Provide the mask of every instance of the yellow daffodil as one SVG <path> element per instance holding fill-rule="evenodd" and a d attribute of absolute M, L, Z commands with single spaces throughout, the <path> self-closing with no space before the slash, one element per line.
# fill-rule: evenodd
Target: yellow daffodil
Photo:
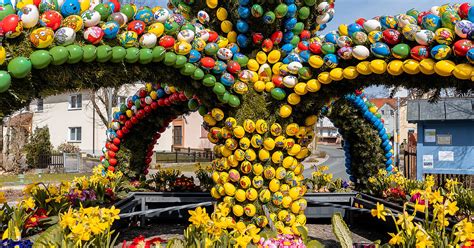
<path fill-rule="evenodd" d="M 456 201 L 450 202 L 452 201 L 448 200 L 445 203 L 445 205 L 447 209 L 448 214 L 451 214 L 449 215 L 454 216 L 457 212 L 459 209 L 459 207 L 457 207 L 457 203 Z"/>
<path fill-rule="evenodd" d="M 396 224 L 406 230 L 410 234 L 414 227 L 413 221 L 415 217 L 407 213 L 409 212 L 404 211 L 403 213 L 398 215 L 397 218 Z"/>
<path fill-rule="evenodd" d="M 419 204 L 417 200 L 414 207 L 415 211 L 420 212 L 424 212 L 425 210 L 425 205 L 423 204 Z"/>
<path fill-rule="evenodd" d="M 188 211 L 191 216 L 189 219 L 189 221 L 193 224 L 197 226 L 195 227 L 200 227 L 201 225 L 205 225 L 210 219 L 207 213 L 205 208 L 204 208 L 199 207 L 194 210 L 190 210 Z"/>
<path fill-rule="evenodd" d="M 387 213 L 385 212 L 384 205 L 377 202 L 376 207 L 376 209 L 372 209 L 371 212 L 371 213 L 373 217 L 377 217 L 379 219 L 383 219 L 381 220 L 386 221 L 385 215 L 386 217 Z"/>
<path fill-rule="evenodd" d="M 456 232 L 455 233 L 456 237 L 458 237 L 461 242 L 472 240 L 474 240 L 474 226 L 472 222 L 468 221 L 467 217 L 460 222 L 455 225 Z"/>
<path fill-rule="evenodd" d="M 236 223 L 235 228 L 240 234 L 241 234 L 245 233 L 246 229 L 246 224 L 243 222 L 240 221 Z"/>
<path fill-rule="evenodd" d="M 429 195 L 429 202 L 433 204 L 438 203 L 442 203 L 443 201 L 443 196 L 441 196 L 441 194 L 439 190 L 437 190 L 435 191 Z"/>
<path fill-rule="evenodd" d="M 447 179 L 445 185 L 445 186 L 447 189 L 451 189 L 455 186 L 460 184 L 461 183 L 456 180 L 458 179 Z"/>
<path fill-rule="evenodd" d="M 239 237 L 235 238 L 236 244 L 236 246 L 234 247 L 246 248 L 248 244 L 249 244 L 252 239 L 250 236 L 246 235 L 240 235 Z"/>
<path fill-rule="evenodd" d="M 405 241 L 401 234 L 402 233 L 393 234 L 395 233 L 387 233 L 392 237 L 389 241 L 389 244 L 392 245 L 401 245 L 405 243 Z"/>
<path fill-rule="evenodd" d="M 30 197 L 26 199 L 21 202 L 21 206 L 25 208 L 26 209 L 34 209 L 35 207 L 35 202 L 33 198 L 31 197 Z"/>
<path fill-rule="evenodd" d="M 2 204 L 6 202 L 7 200 L 5 196 L 5 193 L 4 192 L 0 192 L 0 204 Z"/>
<path fill-rule="evenodd" d="M 429 235 L 424 232 L 420 230 L 416 233 L 416 248 L 423 248 L 434 247 L 433 244 L 433 242 L 429 236 Z"/>

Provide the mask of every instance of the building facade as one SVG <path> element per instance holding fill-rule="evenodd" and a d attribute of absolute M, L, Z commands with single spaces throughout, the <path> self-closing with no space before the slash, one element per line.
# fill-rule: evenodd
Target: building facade
<path fill-rule="evenodd" d="M 326 117 L 322 117 L 324 118 L 320 118 L 316 124 L 317 136 L 318 143 L 327 144 L 335 144 L 340 142 L 340 135 L 337 128 L 333 125 L 333 123 Z"/>

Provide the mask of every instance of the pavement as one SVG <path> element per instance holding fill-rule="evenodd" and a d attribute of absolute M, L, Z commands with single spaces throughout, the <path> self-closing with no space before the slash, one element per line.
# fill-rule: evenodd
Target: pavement
<path fill-rule="evenodd" d="M 346 172 L 345 165 L 345 157 L 343 149 L 339 146 L 335 145 L 318 145 L 317 148 L 320 151 L 325 151 L 328 157 L 326 161 L 318 164 L 329 166 L 328 173 L 332 173 L 334 178 L 341 178 L 347 181 L 349 180 L 349 176 Z M 311 166 L 315 163 L 307 162 L 303 162 L 306 168 L 303 174 L 306 178 L 311 177 L 311 173 L 315 170 Z"/>

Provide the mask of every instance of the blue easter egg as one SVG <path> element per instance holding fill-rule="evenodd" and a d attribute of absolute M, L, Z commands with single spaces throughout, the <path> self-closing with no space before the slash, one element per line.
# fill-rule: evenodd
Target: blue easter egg
<path fill-rule="evenodd" d="M 224 73 L 223 73 L 220 80 L 223 85 L 230 87 L 234 84 L 235 80 L 233 76 L 230 73 L 226 72 Z"/>
<path fill-rule="evenodd" d="M 397 20 L 392 16 L 382 16 L 379 21 L 380 21 L 383 30 L 384 29 L 397 29 Z"/>
<path fill-rule="evenodd" d="M 285 30 L 292 30 L 295 26 L 297 22 L 297 19 L 293 17 L 290 18 L 285 20 L 284 22 L 284 26 Z"/>
<path fill-rule="evenodd" d="M 471 7 L 468 12 L 468 16 L 467 19 L 472 22 L 474 23 L 474 7 L 471 6 Z"/>
<path fill-rule="evenodd" d="M 390 153 L 385 154 L 385 156 L 387 159 L 392 157 L 393 154 L 389 152 Z"/>
<path fill-rule="evenodd" d="M 287 12 L 286 17 L 294 17 L 297 11 L 297 6 L 294 4 L 289 4 L 287 8 Z"/>
<path fill-rule="evenodd" d="M 467 53 L 466 56 L 468 60 L 471 64 L 474 64 L 474 48 L 470 48 Z"/>
<path fill-rule="evenodd" d="M 423 16 L 421 26 L 425 29 L 435 32 L 439 27 L 440 29 L 442 25 L 441 18 L 434 14 L 429 14 L 427 15 Z"/>
<path fill-rule="evenodd" d="M 120 28 L 119 24 L 115 21 L 109 21 L 107 22 L 101 26 L 101 27 L 104 32 L 104 37 L 108 39 L 112 39 L 116 38 Z"/>
<path fill-rule="evenodd" d="M 227 68 L 227 64 L 222 61 L 218 60 L 219 61 L 216 61 L 214 68 L 212 70 L 213 73 L 216 74 L 220 74 L 224 72 Z"/>
<path fill-rule="evenodd" d="M 302 51 L 298 54 L 301 59 L 305 62 L 308 62 L 309 58 L 311 55 L 311 54 L 309 50 L 306 50 Z"/>
<path fill-rule="evenodd" d="M 322 23 L 319 27 L 319 31 L 324 31 L 322 30 L 326 29 L 327 25 L 325 22 L 323 25 Z"/>
<path fill-rule="evenodd" d="M 81 9 L 80 4 L 78 0 L 66 0 L 62 6 L 60 11 L 63 17 L 66 17 L 72 15 L 77 15 L 80 13 Z"/>
<path fill-rule="evenodd" d="M 243 34 L 239 34 L 237 37 L 237 44 L 241 47 L 246 48 L 248 46 L 249 42 L 249 40 L 247 36 Z"/>
<path fill-rule="evenodd" d="M 291 52 L 294 48 L 294 46 L 292 44 L 288 43 L 289 44 L 284 44 L 281 48 L 281 49 L 284 54 L 282 55 L 285 55 Z"/>
<path fill-rule="evenodd" d="M 451 47 L 446 45 L 436 45 L 431 49 L 430 53 L 432 57 L 433 58 L 437 60 L 442 60 L 446 59 L 451 55 L 452 51 Z"/>
<path fill-rule="evenodd" d="M 347 30 L 350 37 L 351 36 L 356 32 L 363 31 L 363 27 L 360 25 L 356 23 L 352 23 L 347 26 Z"/>
<path fill-rule="evenodd" d="M 245 19 L 249 17 L 251 13 L 250 9 L 246 7 L 239 7 L 237 11 L 238 11 L 239 17 Z"/>
<path fill-rule="evenodd" d="M 243 20 L 239 19 L 236 24 L 236 28 L 238 32 L 243 33 L 244 33 L 248 32 L 249 26 L 247 22 Z"/>
<path fill-rule="evenodd" d="M 335 44 L 336 44 L 339 37 L 339 35 L 337 33 L 333 32 L 326 34 L 324 37 L 325 42 L 329 42 Z"/>
<path fill-rule="evenodd" d="M 194 63 L 198 62 L 201 58 L 201 53 L 198 51 L 194 49 L 192 49 L 191 51 L 190 49 L 189 58 L 189 62 Z"/>
<path fill-rule="evenodd" d="M 135 16 L 135 20 L 140 20 L 146 23 L 147 24 L 149 24 L 154 20 L 152 11 L 151 10 L 147 8 L 143 8 L 143 9 L 138 10 Z"/>
<path fill-rule="evenodd" d="M 237 53 L 241 50 L 240 49 L 237 43 L 231 43 L 227 46 L 228 50 L 229 48 L 233 54 Z"/>
<path fill-rule="evenodd" d="M 373 44 L 371 44 L 370 49 L 370 50 L 375 57 L 380 58 L 388 58 L 386 57 L 390 56 L 390 49 L 387 44 L 381 42 L 377 42 Z"/>
<path fill-rule="evenodd" d="M 294 33 L 290 31 L 288 31 L 284 33 L 283 38 L 283 42 L 286 43 L 290 43 L 294 36 Z"/>
<path fill-rule="evenodd" d="M 159 89 L 155 92 L 157 92 L 158 98 L 160 98 L 164 97 L 166 93 L 165 92 L 163 89 Z"/>
<path fill-rule="evenodd" d="M 333 54 L 326 54 L 323 59 L 327 67 L 328 66 L 330 68 L 336 68 L 338 64 L 338 60 L 337 55 Z"/>

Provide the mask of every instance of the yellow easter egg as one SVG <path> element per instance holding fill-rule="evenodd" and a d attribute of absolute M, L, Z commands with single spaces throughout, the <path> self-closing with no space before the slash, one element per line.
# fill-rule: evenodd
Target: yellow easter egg
<path fill-rule="evenodd" d="M 283 153 L 281 151 L 277 151 L 272 154 L 272 161 L 274 164 L 278 164 L 282 163 L 283 157 Z"/>
<path fill-rule="evenodd" d="M 81 0 L 79 1 L 80 5 L 80 12 L 81 14 L 90 8 L 91 0 Z"/>
<path fill-rule="evenodd" d="M 260 66 L 256 60 L 254 59 L 249 59 L 249 60 L 247 64 L 247 68 L 252 71 L 258 71 L 258 70 Z"/>
<path fill-rule="evenodd" d="M 270 191 L 274 193 L 275 192 L 279 191 L 280 187 L 280 181 L 278 179 L 274 178 L 270 181 L 269 186 Z"/>
<path fill-rule="evenodd" d="M 266 82 L 265 87 L 265 91 L 267 92 L 271 92 L 271 90 L 275 88 L 275 86 L 273 82 Z"/>
<path fill-rule="evenodd" d="M 400 75 L 404 72 L 403 69 L 403 62 L 399 60 L 394 60 L 388 63 L 387 70 L 390 75 L 396 76 Z"/>
<path fill-rule="evenodd" d="M 253 161 L 255 160 L 257 156 L 254 150 L 253 149 L 249 149 L 245 151 L 245 159 L 249 161 Z"/>
<path fill-rule="evenodd" d="M 270 154 L 268 150 L 264 149 L 260 149 L 258 153 L 259 160 L 263 162 L 265 162 L 269 160 Z"/>
<path fill-rule="evenodd" d="M 387 63 L 383 60 L 379 59 L 375 59 L 370 62 L 370 69 L 376 74 L 382 74 L 386 72 L 387 68 Z"/>
<path fill-rule="evenodd" d="M 302 147 L 299 153 L 298 151 L 298 155 L 297 153 L 296 158 L 301 159 L 302 159 L 306 158 L 309 154 L 309 149 L 305 147 L 303 149 Z"/>
<path fill-rule="evenodd" d="M 341 68 L 336 68 L 332 69 L 329 73 L 329 77 L 330 75 L 331 80 L 338 81 L 342 80 L 344 78 L 343 73 L 343 69 Z"/>
<path fill-rule="evenodd" d="M 267 137 L 264 141 L 263 145 L 266 150 L 270 151 L 274 149 L 275 147 L 275 143 L 274 139 L 270 138 L 272 137 Z"/>
<path fill-rule="evenodd" d="M 221 197 L 221 196 L 218 192 L 216 188 L 217 187 L 212 187 L 211 190 L 211 196 L 216 199 L 222 198 Z"/>
<path fill-rule="evenodd" d="M 256 213 L 256 207 L 252 204 L 247 204 L 244 209 L 245 215 L 247 215 L 249 217 L 253 217 Z"/>
<path fill-rule="evenodd" d="M 242 189 L 238 189 L 237 191 L 236 189 L 235 195 L 235 199 L 240 202 L 242 202 L 246 200 L 246 192 Z"/>
<path fill-rule="evenodd" d="M 356 67 L 358 73 L 362 74 L 363 75 L 370 75 L 372 72 L 370 68 L 370 62 L 366 61 L 364 61 L 359 63 L 358 63 Z"/>
<path fill-rule="evenodd" d="M 317 115 L 311 115 L 307 117 L 306 116 L 305 122 L 305 126 L 311 126 L 315 125 L 318 119 Z"/>
<path fill-rule="evenodd" d="M 288 97 L 287 100 L 289 104 L 294 105 L 298 105 L 296 104 L 300 103 L 301 99 L 299 95 L 295 93 L 291 93 Z"/>
<path fill-rule="evenodd" d="M 262 174 L 264 169 L 263 168 L 262 164 L 258 163 L 257 163 L 253 165 L 252 170 L 253 174 L 258 176 Z"/>
<path fill-rule="evenodd" d="M 240 138 L 244 137 L 245 133 L 245 131 L 243 127 L 241 126 L 238 126 L 234 127 L 233 131 L 233 135 L 238 138 L 240 139 Z"/>
<path fill-rule="evenodd" d="M 432 59 L 428 58 L 429 59 L 422 59 L 424 60 L 420 61 L 420 65 L 419 68 L 422 73 L 426 75 L 431 75 L 435 73 L 435 66 L 436 62 Z"/>
<path fill-rule="evenodd" d="M 230 43 L 236 43 L 237 39 L 237 32 L 233 31 L 231 31 L 227 34 L 227 38 Z"/>
<path fill-rule="evenodd" d="M 228 15 L 228 13 L 226 9 L 222 7 L 220 7 L 217 11 L 217 16 L 218 20 L 223 21 L 227 19 Z"/>
<path fill-rule="evenodd" d="M 241 188 L 246 189 L 248 189 L 250 187 L 251 183 L 251 181 L 249 177 L 247 176 L 242 176 L 239 182 Z"/>
<path fill-rule="evenodd" d="M 360 74 L 357 71 L 356 67 L 352 66 L 350 66 L 348 67 L 343 70 L 343 74 L 344 78 L 349 79 L 354 79 Z"/>
<path fill-rule="evenodd" d="M 291 156 L 288 156 L 284 158 L 282 164 L 283 167 L 287 169 L 290 168 L 295 161 L 295 158 Z"/>
<path fill-rule="evenodd" d="M 311 57 L 310 55 L 309 61 L 308 61 L 311 67 L 318 69 L 322 67 L 324 65 L 324 61 L 320 56 L 316 55 L 312 55 Z"/>
<path fill-rule="evenodd" d="M 4 63 L 6 58 L 6 51 L 4 47 L 2 46 L 0 46 L 0 65 Z"/>
<path fill-rule="evenodd" d="M 471 78 L 472 68 L 473 67 L 469 64 L 459 64 L 457 65 L 456 65 L 453 71 L 453 75 L 457 78 L 463 80 L 467 80 Z"/>
<path fill-rule="evenodd" d="M 403 62 L 403 69 L 405 73 L 412 75 L 418 74 L 420 72 L 419 63 L 418 61 L 412 59 L 408 59 Z"/>
<path fill-rule="evenodd" d="M 306 223 L 306 216 L 304 214 L 300 214 L 296 216 L 296 218 L 295 222 L 299 223 L 301 225 L 305 225 Z"/>
<path fill-rule="evenodd" d="M 208 7 L 212 9 L 216 8 L 218 4 L 218 0 L 206 0 L 206 3 Z"/>
<path fill-rule="evenodd" d="M 228 33 L 228 34 L 232 31 L 233 25 L 229 20 L 226 20 L 221 23 L 221 29 L 224 33 Z M 228 36 L 227 38 L 230 40 L 232 39 Z"/>
<path fill-rule="evenodd" d="M 290 116 L 292 112 L 292 107 L 290 106 L 291 105 L 285 104 L 281 106 L 279 110 L 279 116 L 283 118 L 286 118 Z"/>
<path fill-rule="evenodd" d="M 301 188 L 299 187 L 292 187 L 289 191 L 289 195 L 293 201 L 298 199 L 300 195 L 300 192 Z"/>
<path fill-rule="evenodd" d="M 267 54 L 265 52 L 261 51 L 259 51 L 256 56 L 256 59 L 259 64 L 263 64 L 266 63 L 267 59 Z"/>
<path fill-rule="evenodd" d="M 265 90 L 265 86 L 266 86 L 264 82 L 262 81 L 258 81 L 254 83 L 254 90 L 258 92 L 263 92 Z"/>
<path fill-rule="evenodd" d="M 332 80 L 330 76 L 329 72 L 323 72 L 318 75 L 318 81 L 323 84 L 328 84 L 332 82 Z"/>
<path fill-rule="evenodd" d="M 274 64 L 280 60 L 281 56 L 281 52 L 278 50 L 273 50 L 269 53 L 268 57 L 268 61 L 270 64 Z"/>
<path fill-rule="evenodd" d="M 288 154 L 294 156 L 298 154 L 301 150 L 301 145 L 297 144 L 295 144 L 288 150 Z"/>
<path fill-rule="evenodd" d="M 206 124 L 210 126 L 215 126 L 217 122 L 211 115 L 207 114 L 203 116 L 203 119 Z"/>
<path fill-rule="evenodd" d="M 248 188 L 250 189 L 247 189 L 246 193 L 246 197 L 249 201 L 253 201 L 257 199 L 258 195 L 258 194 L 257 190 L 253 188 Z"/>
<path fill-rule="evenodd" d="M 284 196 L 282 202 L 282 206 L 285 208 L 289 208 L 289 206 L 290 206 L 292 202 L 292 198 L 289 196 Z"/>
<path fill-rule="evenodd" d="M 248 133 L 253 133 L 255 130 L 255 124 L 253 120 L 249 119 L 245 119 L 243 124 L 244 130 Z"/>
<path fill-rule="evenodd" d="M 280 210 L 278 213 L 278 220 L 282 221 L 286 219 L 287 218 L 289 214 L 287 210 Z"/>
<path fill-rule="evenodd" d="M 338 26 L 338 30 L 340 35 L 343 36 L 348 36 L 348 29 L 347 25 L 343 24 L 342 24 Z"/>
<path fill-rule="evenodd" d="M 454 64 L 452 61 L 446 60 L 442 60 L 435 63 L 435 72 L 439 75 L 443 76 L 444 77 L 451 76 L 451 74 L 454 70 L 455 65 Z"/>
<path fill-rule="evenodd" d="M 315 79 L 312 79 L 307 82 L 306 87 L 309 92 L 317 92 L 321 87 L 321 85 L 319 81 Z"/>
<path fill-rule="evenodd" d="M 256 125 L 256 129 L 259 134 L 263 134 L 267 132 L 268 130 L 268 125 L 266 121 L 262 119 L 260 119 L 254 124 Z"/>
<path fill-rule="evenodd" d="M 163 34 L 164 30 L 164 26 L 163 24 L 159 22 L 156 22 L 148 26 L 148 33 L 152 33 L 159 37 Z"/>
<path fill-rule="evenodd" d="M 277 74 L 279 74 L 281 65 L 283 64 L 282 62 L 279 62 L 275 63 L 272 67 L 272 73 Z"/>
<path fill-rule="evenodd" d="M 281 147 L 279 148 L 283 147 L 286 139 L 284 136 L 279 136 L 275 138 L 275 143 L 276 147 Z"/>
<path fill-rule="evenodd" d="M 235 216 L 238 217 L 242 216 L 244 212 L 244 208 L 240 205 L 235 205 L 232 207 L 232 211 Z"/>
<path fill-rule="evenodd" d="M 297 84 L 296 85 L 294 88 L 295 93 L 302 96 L 303 95 L 304 95 L 308 92 L 307 88 L 307 84 L 302 82 Z"/>

